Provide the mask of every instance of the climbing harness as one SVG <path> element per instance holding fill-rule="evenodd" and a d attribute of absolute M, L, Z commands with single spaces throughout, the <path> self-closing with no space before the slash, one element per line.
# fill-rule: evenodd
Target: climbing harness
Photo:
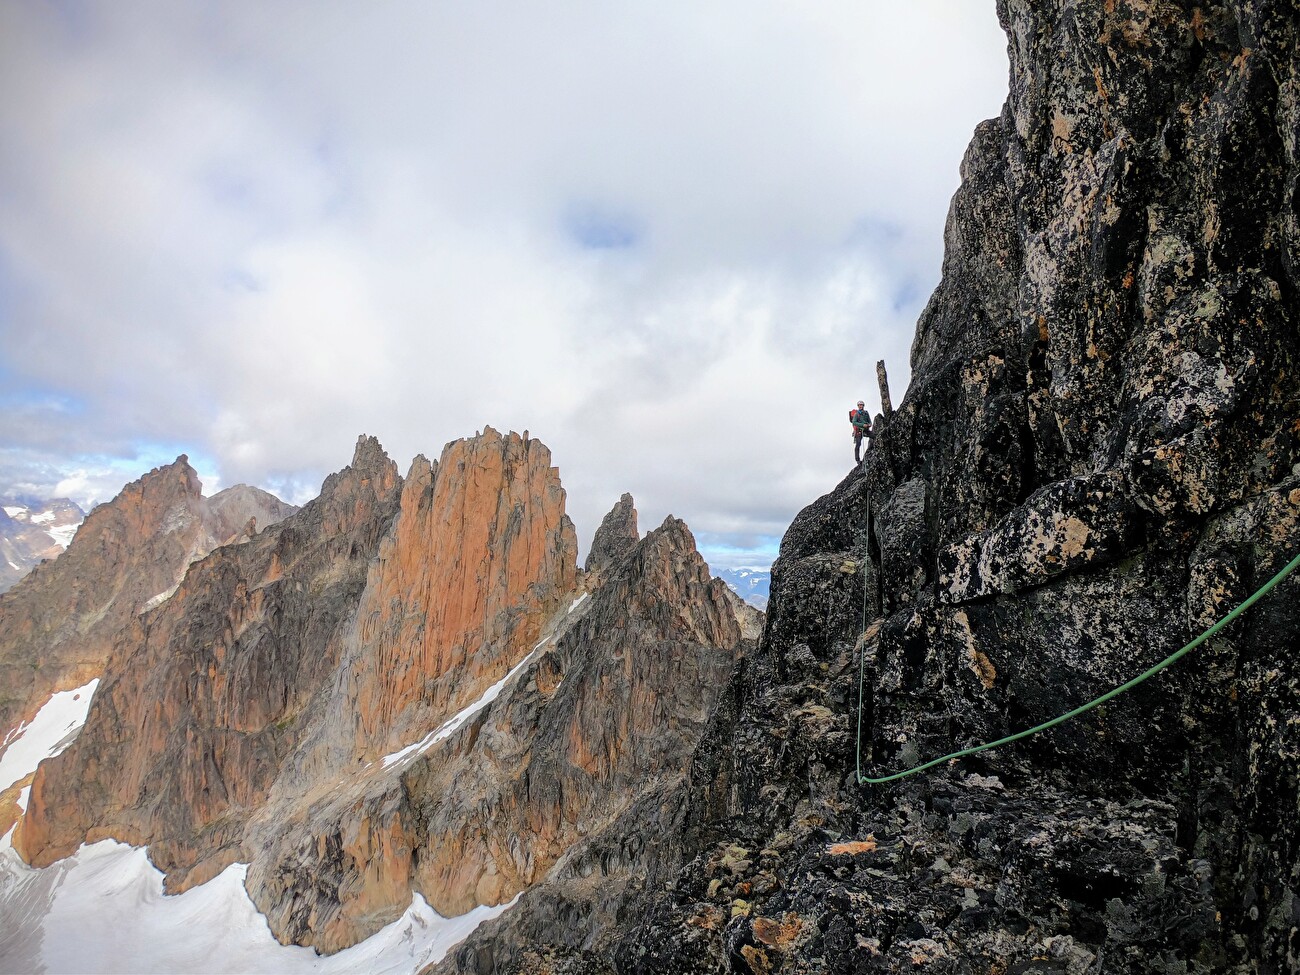
<path fill-rule="evenodd" d="M 1061 715 L 1023 731 L 989 742 L 957 751 L 896 773 L 878 777 L 870 777 L 862 775 L 861 754 L 862 712 L 864 692 L 865 645 L 860 649 L 859 692 L 857 726 L 857 779 L 859 784 L 877 785 L 887 783 L 921 772 L 950 761 L 1002 746 L 1031 736 L 1072 719 L 1124 693 L 1165 669 L 1215 635 L 1257 602 L 1292 573 L 1300 564 L 1300 555 L 1298 555 L 1259 589 L 1221 619 L 1180 649 L 1132 679 L 1092 700 Z M 866 625 L 867 598 L 864 584 L 863 613 L 863 632 Z"/>

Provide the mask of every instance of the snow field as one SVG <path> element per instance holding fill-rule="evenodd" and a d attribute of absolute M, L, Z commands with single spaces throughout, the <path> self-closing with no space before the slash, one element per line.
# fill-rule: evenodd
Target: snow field
<path fill-rule="evenodd" d="M 246 864 L 233 864 L 209 882 L 176 896 L 163 895 L 163 874 L 150 863 L 145 851 L 110 840 L 81 846 L 74 855 L 47 868 L 31 868 L 12 850 L 12 829 L 0 841 L 0 972 L 96 973 L 295 973 L 410 975 L 439 960 L 482 922 L 507 911 L 519 898 L 497 907 L 480 907 L 456 918 L 443 918 L 417 893 L 403 916 L 363 942 L 329 957 L 318 956 L 312 948 L 279 945 L 245 891 Z M 59 753 L 71 743 L 83 726 L 98 679 L 77 690 L 54 694 L 32 721 L 9 733 L 0 763 L 0 790 L 34 772 L 40 761 Z M 533 654 L 444 727 L 449 734 L 489 703 Z M 29 788 L 23 789 L 18 803 L 25 809 Z"/>

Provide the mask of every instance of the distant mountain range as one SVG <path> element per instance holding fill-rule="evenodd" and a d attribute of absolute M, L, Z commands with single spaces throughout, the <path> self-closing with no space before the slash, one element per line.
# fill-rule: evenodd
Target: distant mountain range
<path fill-rule="evenodd" d="M 6 591 L 42 560 L 57 557 L 68 545 L 85 517 L 84 512 L 71 500 L 64 498 L 36 501 L 26 499 L 0 498 L 0 592 Z"/>
<path fill-rule="evenodd" d="M 770 578 L 770 568 L 746 567 L 715 570 L 715 575 L 723 580 L 729 587 L 746 601 L 761 610 L 766 610 L 769 596 Z"/>

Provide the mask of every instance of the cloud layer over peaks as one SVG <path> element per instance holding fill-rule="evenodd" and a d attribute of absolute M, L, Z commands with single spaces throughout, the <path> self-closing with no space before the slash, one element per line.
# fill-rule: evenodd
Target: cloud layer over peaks
<path fill-rule="evenodd" d="M 621 492 L 632 490 L 648 526 L 672 511 L 718 552 L 770 548 L 796 510 L 836 483 L 852 462 L 844 412 L 860 396 L 875 404 L 874 360 L 885 357 L 900 399 L 915 319 L 939 276 L 943 220 L 973 125 L 998 111 L 1006 88 L 1005 44 L 992 5 L 929 1 L 906 4 L 293 3 L 221 5 L 116 2 L 0 5 L 0 483 L 46 484 L 81 477 L 84 501 L 103 500 L 173 447 L 204 457 L 221 483 L 254 482 L 303 499 L 348 459 L 357 433 L 374 433 L 399 463 L 487 425 L 530 432 L 553 448 L 583 543 Z"/>

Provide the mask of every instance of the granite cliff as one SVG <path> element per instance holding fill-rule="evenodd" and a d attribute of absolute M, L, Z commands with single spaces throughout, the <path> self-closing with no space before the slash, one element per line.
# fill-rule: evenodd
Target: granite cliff
<path fill-rule="evenodd" d="M 758 648 L 744 659 L 696 753 L 667 830 L 646 810 L 654 852 L 629 843 L 643 823 L 602 840 L 588 866 L 601 876 L 623 869 L 617 852 L 656 860 L 646 885 L 580 933 L 562 906 L 529 902 L 479 930 L 443 968 L 463 972 L 629 973 L 906 971 L 1055 973 L 1300 972 L 1300 580 L 1293 578 L 1193 657 L 1100 710 L 1023 743 L 884 786 L 859 786 L 854 761 L 873 775 L 1019 730 L 1085 702 L 1168 655 L 1257 588 L 1300 550 L 1300 16 L 1294 2 L 1000 1 L 996 9 L 1009 39 L 1010 93 L 1002 115 L 977 127 L 948 218 L 943 278 L 916 327 L 910 389 L 899 408 L 882 417 L 865 464 L 794 519 L 774 567 L 768 617 Z"/>

